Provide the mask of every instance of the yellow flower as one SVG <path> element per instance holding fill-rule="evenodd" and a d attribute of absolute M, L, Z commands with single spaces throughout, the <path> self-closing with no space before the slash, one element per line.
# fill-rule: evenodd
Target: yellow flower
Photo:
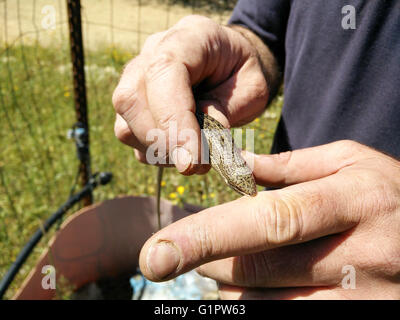
<path fill-rule="evenodd" d="M 176 199 L 177 198 L 177 194 L 174 192 L 172 193 L 170 193 L 169 196 L 170 199 Z"/>
<path fill-rule="evenodd" d="M 70 95 L 71 94 L 67 91 L 64 93 L 64 97 L 69 97 Z"/>
<path fill-rule="evenodd" d="M 255 121 L 257 123 L 261 120 L 258 118 L 256 118 Z"/>
<path fill-rule="evenodd" d="M 123 55 L 123 59 L 126 60 L 132 59 L 130 58 L 132 57 L 130 53 L 124 53 Z"/>
<path fill-rule="evenodd" d="M 148 193 L 153 194 L 155 190 L 154 191 L 154 187 L 150 186 L 148 188 Z"/>
<path fill-rule="evenodd" d="M 161 181 L 161 187 L 162 187 L 166 186 L 166 182 L 164 181 L 165 180 Z"/>
<path fill-rule="evenodd" d="M 16 85 L 14 85 L 14 91 L 18 91 L 19 89 L 20 88 Z"/>
<path fill-rule="evenodd" d="M 185 189 L 183 186 L 178 186 L 177 188 L 177 192 L 181 195 L 184 193 Z"/>
<path fill-rule="evenodd" d="M 215 193 L 211 192 L 213 193 L 210 193 L 210 198 L 214 198 L 215 197 Z"/>
<path fill-rule="evenodd" d="M 205 194 L 203 194 L 201 198 L 203 199 L 201 200 L 206 200 L 207 199 L 207 195 Z"/>
<path fill-rule="evenodd" d="M 112 55 L 113 59 L 118 60 L 119 58 L 119 54 L 117 50 L 113 49 L 112 51 Z"/>

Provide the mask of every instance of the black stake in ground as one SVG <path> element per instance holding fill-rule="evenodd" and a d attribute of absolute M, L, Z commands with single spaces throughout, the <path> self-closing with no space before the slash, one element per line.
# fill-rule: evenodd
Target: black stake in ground
<path fill-rule="evenodd" d="M 87 184 L 91 175 L 91 165 L 89 143 L 89 126 L 87 112 L 86 85 L 85 84 L 84 57 L 81 20 L 81 11 L 80 0 L 67 0 L 68 16 L 70 40 L 71 58 L 73 71 L 74 101 L 77 119 L 77 123 L 76 126 L 80 128 L 81 131 L 79 143 L 77 142 L 78 157 L 80 161 L 80 183 L 83 187 Z M 93 198 L 91 191 L 83 200 L 83 204 L 86 206 L 92 204 Z"/>

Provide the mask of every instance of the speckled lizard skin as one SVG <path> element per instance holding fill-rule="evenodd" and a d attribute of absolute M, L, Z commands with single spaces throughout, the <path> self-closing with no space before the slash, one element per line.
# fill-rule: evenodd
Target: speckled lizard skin
<path fill-rule="evenodd" d="M 200 111 L 196 111 L 196 116 L 205 139 L 208 145 L 210 163 L 213 169 L 217 171 L 227 185 L 240 194 L 243 195 L 253 196 L 257 195 L 257 190 L 255 180 L 251 170 L 247 165 L 245 161 L 242 157 L 239 150 L 235 145 L 230 130 L 225 128 L 222 124 L 210 116 Z M 157 182 L 157 207 L 158 223 L 159 229 L 161 228 L 160 213 L 160 204 L 161 184 L 163 168 L 159 167 Z"/>

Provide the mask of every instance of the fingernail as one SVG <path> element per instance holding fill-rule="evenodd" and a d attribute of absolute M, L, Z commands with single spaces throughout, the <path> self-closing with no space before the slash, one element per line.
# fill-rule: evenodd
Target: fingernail
<path fill-rule="evenodd" d="M 147 266 L 155 278 L 161 280 L 171 274 L 176 270 L 179 265 L 181 259 L 179 253 L 177 249 L 173 243 L 166 241 L 154 244 L 150 248 L 147 257 Z"/>
<path fill-rule="evenodd" d="M 178 170 L 178 171 L 182 173 L 186 171 L 190 165 L 192 161 L 192 157 L 191 155 L 185 148 L 181 147 L 176 147 L 176 148 L 172 150 L 171 157 L 173 162 Z"/>

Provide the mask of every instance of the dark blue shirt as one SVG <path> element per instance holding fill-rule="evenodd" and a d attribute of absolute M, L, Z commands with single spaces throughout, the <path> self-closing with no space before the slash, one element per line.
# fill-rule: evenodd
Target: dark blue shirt
<path fill-rule="evenodd" d="M 239 0 L 229 23 L 242 25 L 250 29 L 263 39 L 277 58 L 284 76 L 284 103 L 281 119 L 276 133 L 272 152 L 279 152 L 318 145 L 342 139 L 355 140 L 395 156 L 400 157 L 400 0 Z M 350 13 L 342 8 L 347 5 L 351 5 L 355 8 L 355 21 Z M 350 24 L 355 22 L 355 30 Z"/>

